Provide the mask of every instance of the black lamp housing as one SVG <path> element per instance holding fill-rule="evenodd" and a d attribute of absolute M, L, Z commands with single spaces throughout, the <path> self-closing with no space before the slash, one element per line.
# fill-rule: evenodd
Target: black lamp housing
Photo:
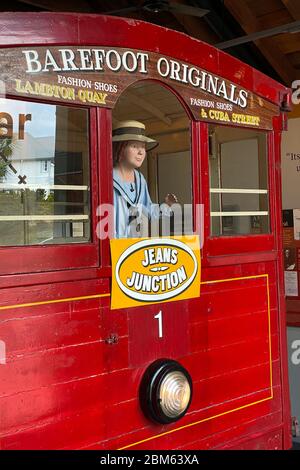
<path fill-rule="evenodd" d="M 166 359 L 158 359 L 147 368 L 142 378 L 139 391 L 140 406 L 147 418 L 156 423 L 167 424 L 177 421 L 185 415 L 190 405 L 192 398 L 192 380 L 190 375 L 186 369 L 181 364 L 174 360 Z M 172 372 L 181 372 L 186 378 L 189 384 L 191 393 L 190 394 L 190 398 L 187 407 L 183 412 L 175 417 L 167 416 L 163 411 L 160 404 L 160 388 L 165 376 Z"/>

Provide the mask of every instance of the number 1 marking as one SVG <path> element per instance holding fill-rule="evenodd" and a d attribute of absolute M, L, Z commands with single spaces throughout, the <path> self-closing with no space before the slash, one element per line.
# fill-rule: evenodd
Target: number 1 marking
<path fill-rule="evenodd" d="M 153 317 L 156 319 L 158 319 L 158 322 L 159 338 L 162 338 L 163 336 L 163 332 L 162 315 L 162 311 L 159 311 L 159 313 Z"/>

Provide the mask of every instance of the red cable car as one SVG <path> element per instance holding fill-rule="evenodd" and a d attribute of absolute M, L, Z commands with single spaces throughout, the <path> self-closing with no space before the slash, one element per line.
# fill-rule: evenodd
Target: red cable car
<path fill-rule="evenodd" d="M 1 310 L 0 331 L 0 448 L 7 449 L 285 449 L 291 446 L 281 234 L 280 144 L 290 90 L 233 57 L 187 35 L 136 20 L 94 15 L 1 13 L 0 18 L 0 194 Z M 163 203 L 165 194 L 175 194 L 178 208 L 186 210 L 178 217 L 169 203 L 169 216 L 156 215 L 157 231 L 148 228 L 135 236 L 119 236 L 110 229 L 114 197 L 112 144 L 116 135 L 128 140 L 159 143 L 148 154 L 137 173 L 155 206 Z M 163 223 L 167 217 L 171 230 L 166 234 Z M 129 187 L 138 193 L 138 181 Z"/>

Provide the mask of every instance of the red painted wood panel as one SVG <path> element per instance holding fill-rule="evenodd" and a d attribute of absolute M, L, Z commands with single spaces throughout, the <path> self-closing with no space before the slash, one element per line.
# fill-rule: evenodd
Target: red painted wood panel
<path fill-rule="evenodd" d="M 281 228 L 280 166 L 280 118 L 274 118 L 275 131 L 269 133 L 269 179 L 272 232 L 269 236 L 240 237 L 209 239 L 208 137 L 206 123 L 192 123 L 194 203 L 205 203 L 205 242 L 202 254 L 202 283 L 200 299 L 114 311 L 109 310 L 109 297 L 79 300 L 71 298 L 108 294 L 110 289 L 110 258 L 108 241 L 81 248 L 76 254 L 77 247 L 51 247 L 53 260 L 44 254 L 34 259 L 35 248 L 3 250 L 0 281 L 0 307 L 10 307 L 0 310 L 0 339 L 7 345 L 7 364 L 0 364 L 0 447 L 4 449 L 60 449 L 97 448 L 114 449 L 151 438 L 150 441 L 135 445 L 133 449 L 220 448 L 261 448 L 290 447 L 284 303 L 280 234 Z M 232 57 L 188 36 L 142 22 L 94 15 L 1 13 L 0 44 L 10 46 L 29 44 L 93 44 L 128 47 L 152 51 L 189 62 L 237 83 L 279 105 L 281 94 L 287 92 L 284 87 Z M 194 394 L 190 410 L 178 423 L 163 426 L 150 423 L 141 412 L 138 400 L 138 389 L 142 375 L 148 364 L 160 356 L 177 359 L 190 371 L 194 384 Z M 107 202 L 112 199 L 112 187 L 108 176 L 111 172 L 111 113 L 103 108 L 92 115 L 92 157 L 93 173 L 92 198 L 94 207 L 98 201 Z M 267 289 L 269 285 L 273 400 L 261 401 L 270 396 L 269 330 Z M 7 276 L 8 271 L 31 269 L 51 269 L 55 263 L 56 272 Z M 153 316 L 161 309 L 164 321 L 164 338 L 158 338 L 158 325 Z M 209 284 L 204 282 L 247 277 L 252 278 Z M 116 344 L 108 344 L 105 340 L 113 334 L 118 336 Z M 34 304 L 39 301 L 47 304 L 12 307 L 17 304 Z M 58 304 L 51 301 L 69 299 Z"/>
<path fill-rule="evenodd" d="M 269 393 L 269 365 L 267 295 L 265 277 L 203 286 L 203 294 L 200 300 L 163 305 L 163 310 L 169 312 L 171 320 L 176 320 L 164 327 L 173 331 L 172 337 L 158 348 L 153 346 L 158 342 L 153 332 L 157 332 L 157 324 L 153 317 L 157 307 L 148 307 L 149 325 L 145 321 L 145 309 L 111 311 L 107 308 L 97 309 L 98 300 L 70 302 L 48 306 L 47 314 L 39 315 L 38 306 L 34 315 L 26 317 L 26 312 L 30 307 L 20 309 L 22 321 L 14 317 L 4 323 L 4 329 L 14 348 L 3 371 L 2 382 L 6 391 L 4 398 L 0 401 L 3 412 L 1 435 L 5 436 L 14 433 L 24 436 L 34 424 L 37 433 L 40 427 L 52 429 L 56 421 L 61 422 L 62 418 L 83 413 L 89 415 L 91 406 L 96 414 L 103 410 L 109 410 L 109 419 L 103 415 L 102 420 L 110 421 L 109 430 L 97 427 L 90 431 L 104 440 L 150 426 L 141 413 L 137 399 L 137 391 L 144 368 L 133 364 L 129 367 L 131 343 L 135 345 L 136 355 L 141 357 L 140 365 L 146 365 L 157 357 L 175 357 L 191 372 L 195 391 L 190 413 L 184 419 L 190 421 L 195 412 L 218 406 L 228 407 L 228 403 L 236 407 L 267 397 Z M 230 305 L 236 306 L 242 300 L 241 293 L 249 290 L 248 283 L 251 287 L 252 297 L 246 308 L 231 310 Z M 120 334 L 118 345 L 107 345 L 104 340 L 109 331 Z M 183 348 L 176 343 L 183 335 L 182 322 L 185 318 L 189 339 Z M 210 315 L 202 314 L 198 323 L 197 312 L 203 312 L 202 304 L 208 297 L 212 308 Z M 138 353 L 147 343 L 149 337 L 153 343 L 144 358 Z M 272 335 L 274 360 L 278 359 L 276 344 L 277 335 Z M 34 331 L 34 347 L 30 341 L 29 331 Z M 29 402 L 36 404 L 28 413 Z M 48 326 L 46 334 L 42 334 L 46 321 Z M 82 309 L 80 305 L 88 303 L 89 308 Z M 120 413 L 122 417 L 122 427 L 120 427 Z M 130 328 L 130 318 L 134 326 Z M 151 425 L 152 431 L 158 427 Z M 233 289 L 236 282 L 239 288 Z M 58 427 L 65 428 L 62 422 Z"/>
<path fill-rule="evenodd" d="M 111 395 L 111 390 L 120 390 L 114 397 L 115 406 L 123 400 L 130 400 L 126 406 L 130 407 L 130 428 L 125 431 L 129 432 L 136 427 L 142 427 L 148 424 L 141 414 L 134 396 L 130 395 L 121 396 L 123 388 L 118 389 L 117 385 L 122 379 L 118 378 L 114 386 L 108 378 L 114 376 L 111 371 L 114 367 L 113 357 L 115 357 L 119 368 L 128 367 L 127 358 L 127 350 L 128 344 L 126 338 L 121 337 L 120 344 L 109 346 L 102 342 L 91 342 L 94 333 L 94 340 L 101 331 L 101 320 L 103 320 L 93 304 L 90 310 L 85 311 L 85 315 L 91 315 L 91 324 L 87 321 L 86 328 L 76 328 L 78 321 L 76 314 L 84 318 L 84 313 L 80 311 L 80 301 L 77 301 L 77 307 L 75 311 L 75 334 L 73 338 L 77 345 L 71 347 L 72 342 L 70 337 L 70 346 L 66 346 L 66 340 L 65 335 L 68 328 L 61 328 L 61 339 L 64 347 L 46 350 L 41 344 L 41 355 L 27 351 L 26 355 L 12 361 L 10 365 L 13 376 L 6 375 L 6 380 L 13 384 L 13 388 L 9 390 L 9 383 L 6 387 L 10 394 L 22 390 L 28 390 L 27 395 L 33 393 L 39 394 L 39 387 L 44 386 L 43 390 L 50 390 L 50 396 L 52 388 L 59 386 L 58 382 L 63 380 L 72 381 L 74 385 L 77 381 L 95 374 L 102 374 L 105 370 L 105 352 L 107 352 L 107 366 L 110 374 L 97 377 L 102 379 L 100 391 L 96 386 L 95 390 L 99 390 L 99 398 L 102 406 L 112 405 L 113 401 L 108 399 Z M 236 327 L 236 337 L 231 336 L 229 343 L 225 333 L 221 344 L 208 344 L 204 342 L 205 350 L 200 354 L 192 355 L 193 346 L 190 350 L 190 354 L 187 358 L 181 357 L 181 361 L 190 371 L 195 381 L 195 390 L 200 389 L 199 395 L 195 392 L 196 399 L 193 403 L 194 409 L 203 409 L 226 398 L 222 390 L 232 391 L 233 385 L 237 397 L 250 394 L 258 390 L 263 390 L 263 397 L 265 397 L 266 380 L 269 368 L 268 364 L 252 368 L 253 372 L 258 379 L 254 390 L 250 387 L 254 382 L 251 376 L 251 366 L 261 364 L 268 358 L 267 331 L 267 317 L 264 304 L 262 313 L 257 307 L 258 313 L 254 319 L 265 316 L 261 321 L 264 326 L 261 339 L 260 334 L 249 336 L 252 340 L 256 338 L 254 342 L 256 356 L 248 352 L 250 342 L 242 338 L 238 327 Z M 114 320 L 116 325 L 122 325 L 126 333 L 127 311 L 116 312 L 116 317 L 107 309 L 104 313 L 108 324 Z M 133 380 L 132 373 L 121 371 L 126 384 L 131 385 L 131 391 L 136 390 L 142 371 L 137 369 L 134 373 L 135 380 Z M 205 326 L 205 322 L 191 325 L 191 337 L 201 338 L 207 334 L 207 328 L 198 328 Z M 229 322 L 231 318 L 226 311 L 217 310 L 217 321 Z M 234 317 L 236 326 L 239 320 L 243 328 L 244 314 Z M 23 379 L 24 373 L 31 387 L 35 386 L 36 390 L 31 391 L 26 388 L 26 383 Z M 37 368 L 44 372 L 39 374 L 39 383 L 34 383 Z M 235 376 L 244 384 L 242 388 L 237 387 L 235 383 Z M 261 289 L 262 279 L 255 280 L 256 289 Z M 113 426 L 110 416 L 110 432 L 121 432 Z M 24 325 L 24 321 L 18 324 L 17 320 L 11 320 L 11 322 L 21 326 L 20 334 Z M 214 376 L 205 375 L 205 369 L 209 370 L 208 364 Z M 72 309 L 69 309 L 70 325 L 72 332 Z M 27 318 L 32 322 L 40 320 L 39 316 Z M 213 299 L 218 304 L 220 296 L 214 294 Z M 64 410 L 69 408 L 62 402 L 59 409 Z M 256 297 L 260 304 L 266 294 L 264 291 L 263 297 Z M 233 364 L 230 358 L 234 356 L 239 362 Z M 231 296 L 234 291 L 231 287 L 226 294 Z M 134 315 L 143 315 L 142 311 L 135 310 Z M 89 403 L 92 403 L 89 395 L 83 393 Z M 62 395 L 56 396 L 55 405 L 61 399 Z M 206 327 L 213 322 L 210 317 Z M 259 382 L 259 370 L 263 372 Z M 243 373 L 249 378 L 243 381 Z M 205 397 L 209 397 L 209 402 L 203 401 Z M 68 385 L 63 395 L 67 396 Z M 52 316 L 56 322 L 58 314 Z M 137 412 L 137 423 L 133 418 Z M 38 425 L 38 415 L 34 424 Z M 118 413 L 115 421 L 119 423 Z M 220 331 L 220 328 L 211 331 L 213 332 Z M 55 333 L 59 334 L 59 330 L 54 329 Z M 145 335 L 145 331 L 140 331 L 140 334 Z M 201 367 L 201 363 L 205 364 L 206 368 Z M 235 368 L 238 373 L 231 373 Z M 173 309 L 172 303 L 167 306 Z M 248 362 L 245 363 L 245 352 Z M 39 333 L 43 338 L 43 330 Z M 202 397 L 200 401 L 196 401 L 198 397 Z M 88 339 L 87 344 L 81 344 Z M 9 402 L 5 409 L 9 409 Z M 178 353 L 173 355 L 178 358 Z M 15 400 L 15 395 L 10 398 Z M 39 328 L 35 328 L 36 334 Z M 66 385 L 62 381 L 60 385 Z M 74 398 L 73 403 L 78 402 Z M 197 383 L 198 377 L 201 381 Z M 19 425 L 25 424 L 21 421 Z M 258 322 L 253 323 L 259 326 Z M 26 409 L 26 402 L 23 414 Z M 225 346 L 227 340 L 228 347 Z M 109 396 L 104 396 L 106 392 Z M 200 349 L 195 347 L 196 351 Z M 206 377 L 210 379 L 205 381 Z M 49 315 L 44 318 L 48 319 Z M 177 304 L 185 304 L 181 302 Z M 214 337 L 213 333 L 210 337 Z"/>
<path fill-rule="evenodd" d="M 180 448 L 191 449 L 190 443 L 194 443 L 193 448 L 203 449 L 208 448 L 212 448 L 217 445 L 230 441 L 237 436 L 247 436 L 247 433 L 258 433 L 276 427 L 280 427 L 282 422 L 282 412 L 277 412 L 280 395 L 280 387 L 274 387 L 274 400 L 267 401 L 254 406 L 231 412 L 215 418 L 213 417 L 225 411 L 217 407 L 213 412 L 209 409 L 204 411 L 201 415 L 194 415 L 192 420 L 184 417 L 185 421 L 171 426 L 172 433 L 168 433 L 170 427 L 162 427 L 158 426 L 131 433 L 130 436 L 125 434 L 119 437 L 104 443 L 99 442 L 94 444 L 95 448 L 104 448 L 108 449 L 121 448 L 145 440 L 146 442 L 134 445 L 131 449 L 153 449 Z M 194 425 L 184 428 L 184 425 L 194 423 Z M 229 407 L 227 411 L 234 410 L 234 407 Z"/>
<path fill-rule="evenodd" d="M 283 433 L 280 427 L 276 429 L 276 423 L 280 422 L 281 416 L 276 413 L 268 416 L 268 421 L 272 421 L 274 424 L 275 430 L 270 433 L 266 432 L 268 429 L 265 425 L 266 418 L 258 419 L 260 426 L 260 432 L 244 434 L 241 439 L 234 439 L 234 428 L 228 431 L 223 432 L 210 437 L 211 442 L 213 442 L 213 445 L 208 447 L 208 439 L 204 440 L 200 443 L 201 448 L 211 448 L 215 450 L 226 450 L 230 449 L 235 450 L 247 450 L 245 449 L 254 450 L 274 450 L 281 449 L 282 445 Z M 188 443 L 188 448 L 192 450 L 197 450 L 197 443 Z M 255 426 L 255 421 L 253 422 L 247 423 L 247 433 Z M 230 442 L 230 447 L 227 446 L 226 442 Z"/>
<path fill-rule="evenodd" d="M 108 307 L 99 307 L 99 300 L 93 300 L 91 301 L 83 301 L 84 305 L 80 309 L 80 302 L 68 302 L 56 305 L 52 309 L 58 312 L 49 313 L 50 308 L 47 309 L 48 313 L 43 312 L 44 307 L 34 307 L 35 311 L 35 316 L 26 316 L 27 309 L 20 309 L 18 318 L 3 320 L 1 327 L 1 339 L 6 342 L 8 360 L 19 356 L 41 351 L 44 352 L 49 349 L 62 348 L 69 346 L 104 340 L 112 333 L 116 334 L 120 337 L 128 335 L 127 320 L 127 315 L 122 311 L 117 310 L 111 313 Z M 44 327 L 46 322 L 47 328 Z"/>
<path fill-rule="evenodd" d="M 21 391 L 35 389 L 49 385 L 88 377 L 94 375 L 98 375 L 108 370 L 112 371 L 122 369 L 128 367 L 128 342 L 126 337 L 122 337 L 117 345 L 109 346 L 103 341 L 97 341 L 92 343 L 80 344 L 66 348 L 62 347 L 35 354 L 20 357 L 12 360 L 8 360 L 6 365 L 0 369 L 0 378 L 2 386 L 2 395 L 10 395 Z"/>

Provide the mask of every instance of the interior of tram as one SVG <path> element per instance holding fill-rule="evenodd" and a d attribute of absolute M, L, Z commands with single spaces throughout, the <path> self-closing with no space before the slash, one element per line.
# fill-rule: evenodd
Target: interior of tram
<path fill-rule="evenodd" d="M 265 132 L 242 128 L 210 124 L 209 129 L 210 212 L 211 216 L 211 236 L 228 236 L 269 233 L 267 141 Z M 147 181 L 150 196 L 153 203 L 163 203 L 165 194 L 174 192 L 183 211 L 192 204 L 192 176 L 190 120 L 183 106 L 175 94 L 161 84 L 154 81 L 147 80 L 137 82 L 124 91 L 113 110 L 113 127 L 123 120 L 138 120 L 145 124 L 147 135 L 159 142 L 158 147 L 147 153 L 147 157 L 144 161 L 141 170 Z M 181 226 L 174 226 L 172 234 L 193 233 L 192 211 Z"/>
<path fill-rule="evenodd" d="M 190 120 L 183 106 L 173 92 L 155 81 L 146 80 L 137 82 L 126 89 L 120 97 L 113 111 L 113 127 L 117 126 L 119 122 L 130 120 L 142 122 L 146 129 L 146 135 L 157 141 L 159 145 L 153 150 L 148 152 L 140 170 L 146 179 L 151 200 L 155 204 L 162 204 L 167 193 L 175 194 L 183 214 L 184 209 L 186 215 L 183 228 L 183 216 L 179 222 L 179 226 L 172 225 L 171 233 L 193 233 L 191 208 L 192 202 L 192 173 Z M 160 236 L 164 231 L 161 221 L 159 232 Z"/>

